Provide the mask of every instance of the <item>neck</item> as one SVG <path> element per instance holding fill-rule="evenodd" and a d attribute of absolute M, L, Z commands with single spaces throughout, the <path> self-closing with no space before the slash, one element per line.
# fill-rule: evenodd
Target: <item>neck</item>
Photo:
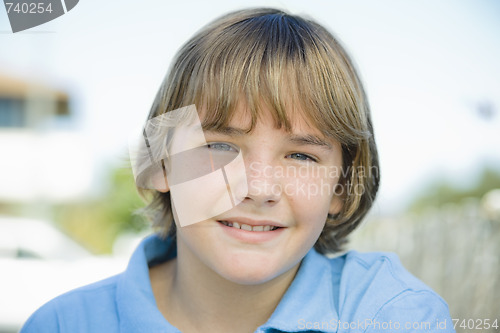
<path fill-rule="evenodd" d="M 178 258 L 169 263 L 162 274 L 164 283 L 161 291 L 155 292 L 158 306 L 168 321 L 183 332 L 205 332 L 209 331 L 226 332 L 252 332 L 267 321 L 280 301 L 294 277 L 299 265 L 288 271 L 264 283 L 252 285 L 243 285 L 227 280 L 202 262 L 183 244 L 178 242 Z"/>

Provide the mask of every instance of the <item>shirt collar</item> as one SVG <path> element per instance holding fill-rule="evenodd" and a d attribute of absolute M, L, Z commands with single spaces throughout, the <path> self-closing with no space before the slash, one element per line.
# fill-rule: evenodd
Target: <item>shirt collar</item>
<path fill-rule="evenodd" d="M 133 254 L 126 270 L 121 276 L 118 282 L 117 289 L 117 304 L 120 320 L 120 332 L 180 332 L 166 320 L 158 309 L 156 303 L 149 278 L 149 264 L 155 262 L 159 262 L 170 259 L 176 256 L 175 242 L 170 239 L 162 240 L 156 235 L 152 235 L 143 240 Z"/>
<path fill-rule="evenodd" d="M 333 289 L 334 281 L 341 275 L 334 273 L 328 259 L 311 249 L 304 258 L 292 283 L 268 321 L 256 331 L 265 331 L 270 328 L 286 332 L 318 331 L 325 332 L 336 332 L 334 322 L 340 320 L 334 302 L 336 290 Z M 176 257 L 175 241 L 168 238 L 164 240 L 156 235 L 152 235 L 143 240 L 131 257 L 128 267 L 119 280 L 117 288 L 117 302 L 122 332 L 142 331 L 155 332 L 180 332 L 166 320 L 157 308 L 149 278 L 149 266 L 156 262 L 160 262 Z"/>
<path fill-rule="evenodd" d="M 262 326 L 262 330 L 268 327 L 287 332 L 317 331 L 326 332 L 336 332 L 336 322 L 338 322 L 339 318 L 334 302 L 336 290 L 333 289 L 334 279 L 338 279 L 340 275 L 333 272 L 329 260 L 317 252 L 312 248 L 303 259 L 295 278 L 267 323 Z"/>

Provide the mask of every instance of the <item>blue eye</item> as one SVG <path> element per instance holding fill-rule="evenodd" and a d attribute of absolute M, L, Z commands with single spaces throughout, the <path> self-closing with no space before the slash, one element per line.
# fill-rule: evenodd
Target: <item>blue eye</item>
<path fill-rule="evenodd" d="M 300 153 L 293 153 L 286 156 L 287 157 L 301 161 L 311 161 L 316 162 L 318 161 L 314 158 L 308 155 Z"/>
<path fill-rule="evenodd" d="M 238 151 L 236 148 L 228 144 L 224 143 L 215 142 L 213 143 L 208 143 L 207 146 L 210 149 L 220 151 Z"/>

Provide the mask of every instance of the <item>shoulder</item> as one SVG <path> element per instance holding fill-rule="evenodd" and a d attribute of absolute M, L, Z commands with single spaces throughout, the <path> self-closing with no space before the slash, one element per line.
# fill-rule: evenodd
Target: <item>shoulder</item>
<path fill-rule="evenodd" d="M 374 252 L 362 253 L 355 251 L 350 251 L 341 257 L 343 261 L 342 275 L 349 278 L 350 283 L 345 286 L 350 286 L 354 284 L 370 285 L 379 284 L 387 286 L 391 290 L 409 289 L 414 290 L 430 290 L 430 288 L 406 270 L 396 254 L 387 252 Z"/>
<path fill-rule="evenodd" d="M 436 329 L 436 325 L 444 325 L 449 331 L 453 331 L 448 307 L 445 301 L 429 287 L 406 270 L 401 263 L 396 254 L 380 252 L 362 253 L 354 251 L 350 251 L 340 257 L 329 259 L 330 264 L 339 271 L 338 300 L 338 308 L 340 317 L 349 322 L 360 320 L 368 324 L 367 331 L 384 331 L 396 329 L 387 326 L 381 327 L 390 323 L 398 323 L 402 329 L 407 325 L 412 326 L 410 330 L 415 329 L 412 325 L 419 325 L 425 329 L 435 329 L 441 332 L 449 332 L 443 327 Z M 374 326 L 378 322 L 380 326 Z"/>
<path fill-rule="evenodd" d="M 100 327 L 99 333 L 103 328 L 108 327 L 107 332 L 113 332 L 113 323 L 117 323 L 116 294 L 117 282 L 121 275 L 117 275 L 89 285 L 72 290 L 53 299 L 38 309 L 26 322 L 21 330 L 21 333 L 42 332 L 91 332 L 93 327 Z"/>

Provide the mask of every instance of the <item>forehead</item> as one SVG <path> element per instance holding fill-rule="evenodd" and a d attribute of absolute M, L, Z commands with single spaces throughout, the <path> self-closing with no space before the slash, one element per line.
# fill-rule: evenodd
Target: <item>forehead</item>
<path fill-rule="evenodd" d="M 228 127 L 240 129 L 248 133 L 252 133 L 258 125 L 264 125 L 269 128 L 272 125 L 274 129 L 292 134 L 312 134 L 319 137 L 324 137 L 321 130 L 315 126 L 307 117 L 306 113 L 299 107 L 289 109 L 282 113 L 268 106 L 264 103 L 260 103 L 259 107 L 253 112 L 248 106 L 243 99 L 240 99 L 234 108 L 227 112 L 225 121 L 221 122 L 214 122 L 208 114 L 210 111 L 205 108 L 200 108 L 199 113 L 202 124 L 204 130 L 216 130 Z"/>

